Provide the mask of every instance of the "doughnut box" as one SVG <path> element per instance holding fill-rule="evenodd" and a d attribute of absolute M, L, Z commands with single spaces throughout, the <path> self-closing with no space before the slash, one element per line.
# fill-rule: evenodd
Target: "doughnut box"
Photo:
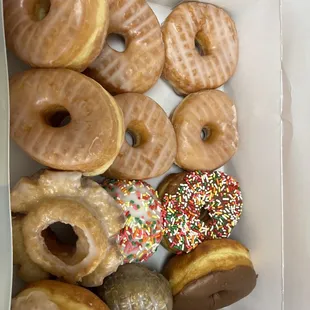
<path fill-rule="evenodd" d="M 249 248 L 252 260 L 258 275 L 257 287 L 248 297 L 224 309 L 233 310 L 308 310 L 310 285 L 307 278 L 310 271 L 310 239 L 309 222 L 310 218 L 308 194 L 310 184 L 309 169 L 310 143 L 309 137 L 310 93 L 307 78 L 310 71 L 310 47 L 307 40 L 310 27 L 310 22 L 306 12 L 310 10 L 310 3 L 305 0 L 211 0 L 202 2 L 211 3 L 225 9 L 235 21 L 239 37 L 239 61 L 236 73 L 221 89 L 233 99 L 238 111 L 239 147 L 237 154 L 222 168 L 225 172 L 237 178 L 242 186 L 244 202 L 244 210 L 242 218 L 231 237 L 241 242 Z M 42 167 L 23 152 L 9 137 L 9 104 L 8 77 L 29 68 L 5 48 L 2 12 L 2 0 L 0 0 L 1 23 L 0 40 L 0 182 L 0 196 L 1 200 L 0 215 L 0 310 L 9 310 L 11 295 L 15 296 L 23 286 L 12 266 L 11 224 L 9 206 L 9 191 L 22 176 L 32 175 Z M 145 94 L 159 103 L 169 116 L 183 98 L 177 95 L 167 83 L 161 79 Z M 174 0 L 154 0 L 148 2 L 161 24 L 180 1 Z M 155 254 L 144 264 L 151 269 L 161 271 L 170 254 L 161 245 Z M 173 166 L 164 176 L 147 180 L 155 188 L 167 174 L 180 171 L 177 166 Z M 122 48 L 123 43 L 115 38 L 110 43 L 113 48 Z"/>

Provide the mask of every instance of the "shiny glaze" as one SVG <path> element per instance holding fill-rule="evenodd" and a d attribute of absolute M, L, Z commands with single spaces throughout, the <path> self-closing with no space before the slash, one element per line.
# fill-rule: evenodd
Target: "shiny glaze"
<path fill-rule="evenodd" d="M 105 87 L 109 92 L 114 94 L 128 92 L 134 92 L 143 93 L 153 86 L 160 77 L 164 63 L 164 46 L 160 26 L 156 17 L 146 1 L 142 0 L 109 0 L 110 12 L 110 21 L 108 33 L 114 33 L 122 35 L 125 39 L 126 43 L 126 50 L 122 52 L 115 51 L 106 43 L 100 55 L 89 67 L 86 74 L 92 77 Z"/>
<path fill-rule="evenodd" d="M 11 132 L 11 136 L 19 146 L 38 162 L 49 167 L 60 170 L 74 170 L 94 175 L 102 173 L 109 167 L 118 153 L 124 137 L 122 113 L 112 97 L 97 83 L 81 74 L 67 69 L 34 69 L 14 76 L 10 81 Z M 57 128 L 50 126 L 46 120 L 46 115 L 55 112 L 60 109 L 66 109 L 71 114 L 71 122 L 66 126 Z"/>
<path fill-rule="evenodd" d="M 176 134 L 178 148 L 176 158 L 176 164 L 186 170 L 194 171 L 195 170 L 213 170 L 220 167 L 230 160 L 237 150 L 238 144 L 237 115 L 235 106 L 226 94 L 217 90 L 207 90 L 189 95 L 184 99 L 174 112 L 172 117 L 172 121 Z M 204 127 L 208 127 L 211 132 L 210 136 L 205 142 L 201 137 L 201 132 Z"/>
<path fill-rule="evenodd" d="M 48 11 L 48 0 L 44 1 L 32 0 L 4 0 L 4 18 L 7 44 L 17 55 L 21 59 L 33 67 L 65 67 L 80 71 L 84 70 L 98 55 L 104 43 L 108 26 L 108 5 L 107 0 L 50 0 L 50 7 Z"/>
<path fill-rule="evenodd" d="M 176 140 L 174 131 L 171 123 L 163 109 L 154 101 L 148 97 L 140 94 L 131 93 L 118 95 L 114 97 L 116 101 L 122 110 L 124 115 L 125 128 L 133 133 L 137 137 L 138 145 L 134 147 L 130 146 L 125 140 L 122 146 L 119 154 L 107 172 L 105 176 L 121 179 L 146 179 L 162 175 L 171 167 L 175 158 L 176 150 Z"/>
<path fill-rule="evenodd" d="M 165 65 L 163 73 L 164 78 L 168 80 L 178 93 L 185 94 L 196 92 L 203 89 L 211 89 L 219 87 L 227 81 L 234 73 L 238 62 L 238 40 L 237 33 L 234 22 L 225 11 L 213 5 L 203 3 L 191 2 L 181 4 L 175 8 L 165 21 L 163 28 L 163 38 L 165 43 L 166 55 Z M 195 47 L 195 40 L 198 42 L 202 49 L 202 57 Z"/>

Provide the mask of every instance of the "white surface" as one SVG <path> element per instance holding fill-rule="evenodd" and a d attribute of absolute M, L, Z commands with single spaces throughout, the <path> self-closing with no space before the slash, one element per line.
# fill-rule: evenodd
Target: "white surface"
<path fill-rule="evenodd" d="M 240 138 L 240 147 L 238 153 L 225 168 L 227 172 L 237 177 L 241 184 L 244 196 L 244 215 L 239 225 L 234 232 L 234 237 L 243 243 L 250 249 L 255 266 L 259 276 L 257 288 L 249 297 L 230 307 L 229 310 L 280 310 L 282 306 L 283 277 L 282 270 L 282 209 L 281 186 L 281 58 L 280 8 L 278 0 L 215 0 L 209 1 L 228 9 L 235 21 L 239 32 L 240 44 L 240 62 L 235 76 L 225 87 L 225 91 L 234 99 L 238 111 Z M 11 148 L 11 168 L 12 186 L 23 175 L 29 175 L 36 171 L 39 166 L 27 157 L 13 142 Z M 151 97 L 163 106 L 168 114 L 181 100 L 164 81 L 160 80 L 148 93 Z M 165 259 L 166 252 L 161 248 L 149 261 L 149 266 L 159 269 L 162 265 Z M 162 22 L 169 12 L 167 7 L 155 4 L 153 8 Z M 13 56 L 9 54 L 10 73 L 16 72 L 24 68 Z M 174 5 L 177 1 L 158 0 L 157 3 Z M 158 184 L 158 179 L 150 182 L 154 185 Z"/>

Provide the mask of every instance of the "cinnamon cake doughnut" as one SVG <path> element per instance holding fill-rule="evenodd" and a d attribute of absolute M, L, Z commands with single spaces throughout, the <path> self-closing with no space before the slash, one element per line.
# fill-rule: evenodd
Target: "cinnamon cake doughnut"
<path fill-rule="evenodd" d="M 87 175 L 97 175 L 103 173 L 112 163 L 118 154 L 124 138 L 123 119 L 122 112 L 112 97 L 95 81 L 79 73 L 66 69 L 33 69 L 13 76 L 10 81 L 10 113 L 11 136 L 20 147 L 31 157 L 43 165 L 60 170 L 80 171 Z M 72 118 L 67 125 L 60 122 L 66 117 Z"/>
<path fill-rule="evenodd" d="M 64 67 L 80 71 L 84 70 L 99 54 L 105 41 L 108 25 L 108 5 L 107 0 L 94 0 L 90 1 L 84 0 L 68 0 L 64 1 L 60 0 L 4 0 L 4 16 L 6 39 L 8 47 L 14 51 L 17 56 L 25 62 L 34 67 L 54 68 L 59 67 Z"/>
<path fill-rule="evenodd" d="M 85 73 L 96 80 L 111 93 L 115 94 L 131 92 L 144 93 L 154 85 L 161 75 L 164 64 L 164 47 L 160 25 L 154 13 L 145 0 L 109 0 L 110 14 L 109 34 L 120 34 L 125 40 L 126 48 L 124 52 L 119 52 L 113 49 L 106 43 L 102 51 L 98 57 L 89 67 Z"/>
<path fill-rule="evenodd" d="M 108 177 L 118 179 L 147 179 L 162 175 L 171 167 L 174 161 L 176 152 L 176 142 L 175 133 L 172 125 L 164 110 L 154 101 L 148 97 L 141 94 L 129 93 L 115 96 L 114 98 L 123 112 L 126 131 L 131 134 L 134 140 L 132 146 L 125 140 L 122 146 L 120 152 L 115 160 L 105 174 Z"/>
<path fill-rule="evenodd" d="M 175 110 L 172 116 L 172 122 L 176 133 L 177 143 L 177 152 L 175 162 L 177 165 L 185 170 L 193 171 L 198 170 L 213 170 L 222 166 L 230 160 L 237 150 L 239 139 L 237 125 L 237 114 L 235 105 L 225 93 L 217 90 L 209 90 L 188 95 L 179 105 Z"/>
<path fill-rule="evenodd" d="M 237 31 L 234 22 L 230 17 L 227 12 L 213 5 L 199 2 L 186 2 L 177 6 L 168 17 L 165 22 L 162 29 L 165 46 L 166 55 L 163 76 L 173 87 L 179 94 L 187 94 L 199 91 L 205 89 L 213 89 L 222 85 L 234 74 L 237 65 L 239 52 Z M 194 47 L 198 45 L 200 52 Z"/>

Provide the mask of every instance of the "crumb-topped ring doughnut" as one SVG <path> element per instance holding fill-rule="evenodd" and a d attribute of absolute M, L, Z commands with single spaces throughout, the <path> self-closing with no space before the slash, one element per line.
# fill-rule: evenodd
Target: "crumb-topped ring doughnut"
<path fill-rule="evenodd" d="M 105 179 L 102 185 L 108 192 L 123 208 L 126 219 L 125 226 L 120 232 L 117 237 L 117 242 L 120 251 L 124 257 L 124 262 L 126 263 L 146 261 L 157 249 L 162 239 L 162 211 L 161 204 L 158 198 L 157 192 L 146 182 L 135 180 L 131 181 L 119 180 L 113 180 Z"/>
<path fill-rule="evenodd" d="M 230 176 L 220 171 L 206 172 L 195 171 L 197 172 L 182 173 L 168 176 L 159 187 L 159 194 L 161 198 L 163 209 L 165 213 L 164 224 L 164 232 L 163 245 L 170 250 L 176 253 L 189 252 L 206 239 L 211 239 L 228 238 L 233 228 L 237 224 L 242 212 L 242 196 L 238 182 Z"/>

